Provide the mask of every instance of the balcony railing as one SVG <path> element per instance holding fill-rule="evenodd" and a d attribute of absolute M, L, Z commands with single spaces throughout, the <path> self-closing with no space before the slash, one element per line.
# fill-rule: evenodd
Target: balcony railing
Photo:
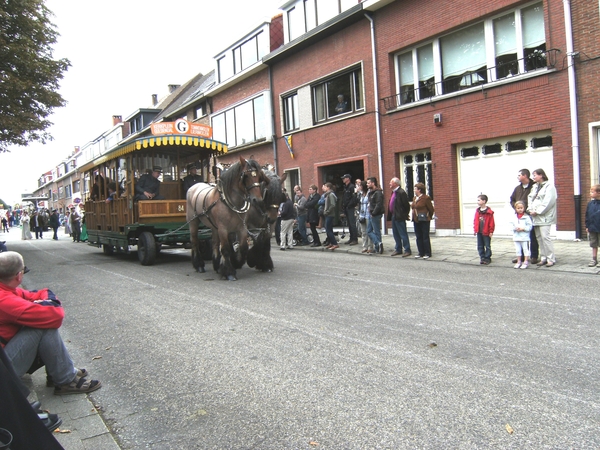
<path fill-rule="evenodd" d="M 413 89 L 414 85 L 402 86 L 399 94 L 383 98 L 384 108 L 388 111 L 399 108 L 398 107 L 467 89 L 509 79 L 541 70 L 545 70 L 555 67 L 556 58 L 560 50 L 556 49 L 548 50 L 535 50 L 520 60 L 515 59 L 501 62 L 493 67 L 476 68 L 456 76 L 448 77 L 442 82 L 434 83 L 433 78 L 423 81 L 419 81 L 419 86 Z"/>

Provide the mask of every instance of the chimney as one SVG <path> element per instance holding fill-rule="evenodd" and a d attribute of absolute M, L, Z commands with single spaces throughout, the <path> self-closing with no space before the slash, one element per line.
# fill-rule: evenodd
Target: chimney
<path fill-rule="evenodd" d="M 152 106 L 156 106 L 158 103 L 158 98 L 157 94 L 152 94 Z"/>
<path fill-rule="evenodd" d="M 169 93 L 173 93 L 176 89 L 180 87 L 182 85 L 170 84 L 172 85 L 168 85 L 168 87 Z"/>
<path fill-rule="evenodd" d="M 122 123 L 122 116 L 118 115 L 114 115 L 112 116 L 113 126 L 117 126 L 115 125 Z"/>

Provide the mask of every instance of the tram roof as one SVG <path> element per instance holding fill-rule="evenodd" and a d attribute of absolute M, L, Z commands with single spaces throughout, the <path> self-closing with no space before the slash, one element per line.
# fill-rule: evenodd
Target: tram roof
<path fill-rule="evenodd" d="M 199 147 L 218 154 L 222 154 L 227 153 L 228 149 L 227 144 L 214 140 L 195 136 L 177 135 L 162 135 L 160 136 L 149 136 L 141 137 L 116 147 L 107 153 L 96 158 L 80 167 L 79 171 L 86 171 L 107 161 L 123 156 L 132 152 L 153 149 L 159 150 L 162 146 L 165 150 L 185 150 L 192 151 L 194 147 Z"/>

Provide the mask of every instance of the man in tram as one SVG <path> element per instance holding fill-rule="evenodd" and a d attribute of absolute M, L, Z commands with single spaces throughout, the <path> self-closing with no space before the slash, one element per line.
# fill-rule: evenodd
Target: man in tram
<path fill-rule="evenodd" d="M 166 198 L 159 194 L 160 182 L 159 177 L 162 173 L 162 168 L 159 166 L 154 166 L 152 172 L 142 175 L 135 186 L 135 191 L 136 195 L 134 200 L 163 200 Z"/>

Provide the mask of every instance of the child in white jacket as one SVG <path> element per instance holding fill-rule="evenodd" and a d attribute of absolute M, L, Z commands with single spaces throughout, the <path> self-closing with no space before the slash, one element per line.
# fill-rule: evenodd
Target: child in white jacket
<path fill-rule="evenodd" d="M 513 239 L 515 246 L 517 257 L 517 262 L 514 268 L 517 269 L 526 269 L 529 265 L 529 259 L 531 254 L 530 249 L 530 231 L 533 225 L 530 216 L 525 213 L 525 204 L 521 201 L 517 201 L 515 204 L 515 210 L 516 212 L 511 222 L 511 227 L 513 231 Z M 523 255 L 524 260 L 522 263 L 521 254 Z"/>

